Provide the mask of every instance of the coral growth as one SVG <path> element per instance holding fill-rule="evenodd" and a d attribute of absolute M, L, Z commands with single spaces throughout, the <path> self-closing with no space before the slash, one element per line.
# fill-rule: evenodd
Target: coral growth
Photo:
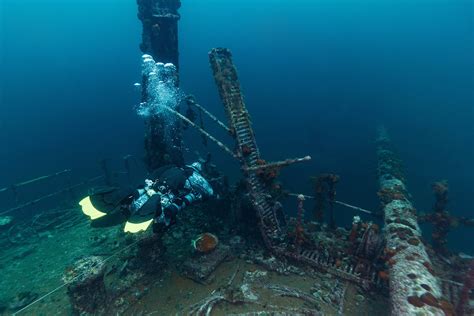
<path fill-rule="evenodd" d="M 259 169 L 258 169 L 256 173 L 265 184 L 269 186 L 273 186 L 274 182 L 274 181 L 279 175 L 281 167 L 277 166 L 273 166 L 271 167 L 267 167 Z M 263 166 L 268 165 L 266 161 L 262 159 L 257 160 L 257 165 Z"/>
<path fill-rule="evenodd" d="M 9 226 L 12 222 L 13 221 L 13 217 L 11 216 L 0 216 L 0 227 L 5 227 Z"/>
<path fill-rule="evenodd" d="M 63 277 L 63 281 L 68 284 L 67 291 L 74 313 L 77 314 L 86 315 L 94 313 L 100 313 L 105 306 L 105 302 L 107 301 L 107 295 L 104 281 L 105 267 L 103 258 L 96 256 L 89 256 L 76 261 L 72 267 L 67 268 Z"/>

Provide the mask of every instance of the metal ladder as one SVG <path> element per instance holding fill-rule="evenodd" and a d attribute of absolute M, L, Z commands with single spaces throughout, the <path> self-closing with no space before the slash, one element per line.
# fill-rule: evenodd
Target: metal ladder
<path fill-rule="evenodd" d="M 215 80 L 229 120 L 237 145 L 237 151 L 254 207 L 260 220 L 260 228 L 265 244 L 277 255 L 288 257 L 308 264 L 318 269 L 324 270 L 342 279 L 359 284 L 375 283 L 378 275 L 374 272 L 369 274 L 371 280 L 359 277 L 355 270 L 355 265 L 348 265 L 336 266 L 334 258 L 325 258 L 317 251 L 304 249 L 297 253 L 288 251 L 284 242 L 285 236 L 281 228 L 275 212 L 268 198 L 268 193 L 263 182 L 256 173 L 259 165 L 260 155 L 251 124 L 250 118 L 243 99 L 235 67 L 232 61 L 231 53 L 228 49 L 217 48 L 208 53 Z"/>

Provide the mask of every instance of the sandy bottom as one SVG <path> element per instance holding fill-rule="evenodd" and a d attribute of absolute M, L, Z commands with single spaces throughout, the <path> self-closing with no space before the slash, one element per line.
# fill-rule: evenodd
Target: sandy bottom
<path fill-rule="evenodd" d="M 63 285 L 62 276 L 67 267 L 79 258 L 90 254 L 107 256 L 124 248 L 127 242 L 117 229 L 101 230 L 91 229 L 86 221 L 72 229 L 46 234 L 35 244 L 7 248 L 2 250 L 0 261 L 0 305 L 8 306 L 20 292 L 30 292 L 39 297 Z M 171 263 L 157 276 L 147 276 L 131 287 L 123 297 L 123 306 L 128 306 L 122 314 L 129 315 L 188 315 L 191 306 L 199 302 L 213 292 L 226 286 L 231 276 L 238 270 L 232 285 L 238 289 L 244 282 L 245 273 L 257 271 L 266 271 L 263 267 L 255 265 L 242 259 L 236 258 L 221 264 L 214 273 L 212 282 L 206 285 L 199 284 L 180 275 Z M 321 274 L 299 275 L 294 274 L 287 276 L 268 271 L 266 275 L 254 289 L 258 304 L 233 304 L 221 301 L 214 309 L 212 315 L 224 315 L 256 311 L 294 308 L 319 309 L 323 315 L 336 315 L 341 311 L 333 304 L 323 302 L 313 307 L 302 299 L 277 296 L 274 292 L 262 289 L 264 284 L 274 284 L 298 289 L 310 295 L 319 284 L 335 282 L 330 276 Z M 362 293 L 354 285 L 347 285 L 344 300 L 343 315 L 388 315 L 388 300 L 381 295 Z M 68 315 L 72 313 L 65 286 L 23 311 L 18 315 Z M 116 267 L 121 264 L 120 259 L 123 253 L 107 262 L 110 267 Z M 112 273 L 106 281 L 111 284 L 117 281 L 117 277 Z M 117 306 L 111 306 L 110 314 L 116 315 Z M 2 315 L 10 315 L 13 310 L 5 309 Z M 135 295 L 134 300 L 129 299 Z"/>

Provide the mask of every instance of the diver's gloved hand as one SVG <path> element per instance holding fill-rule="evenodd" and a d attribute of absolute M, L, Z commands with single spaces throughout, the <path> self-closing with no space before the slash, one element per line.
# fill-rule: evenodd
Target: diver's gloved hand
<path fill-rule="evenodd" d="M 174 221 L 178 212 L 180 209 L 180 207 L 175 203 L 171 203 L 165 207 L 163 211 L 164 213 L 165 219 L 167 223 L 167 224 Z"/>

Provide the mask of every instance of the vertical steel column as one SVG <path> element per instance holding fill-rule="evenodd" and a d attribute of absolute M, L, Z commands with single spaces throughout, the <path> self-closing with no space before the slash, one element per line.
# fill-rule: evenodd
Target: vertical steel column
<path fill-rule="evenodd" d="M 180 0 L 137 0 L 138 8 L 138 17 L 142 23 L 142 42 L 139 47 L 143 53 L 151 55 L 156 62 L 169 63 L 174 64 L 179 70 L 178 29 L 178 22 L 180 18 L 178 11 L 181 5 Z M 149 169 L 152 170 L 164 165 L 172 163 L 183 166 L 184 162 L 182 151 L 182 130 L 181 125 L 178 120 L 171 126 L 164 124 L 164 120 L 159 115 L 155 115 L 147 120 L 146 124 L 145 141 L 145 161 Z M 146 91 L 146 78 L 142 78 L 142 102 L 146 102 L 147 98 Z M 169 139 L 165 139 L 165 129 L 172 135 Z"/>

